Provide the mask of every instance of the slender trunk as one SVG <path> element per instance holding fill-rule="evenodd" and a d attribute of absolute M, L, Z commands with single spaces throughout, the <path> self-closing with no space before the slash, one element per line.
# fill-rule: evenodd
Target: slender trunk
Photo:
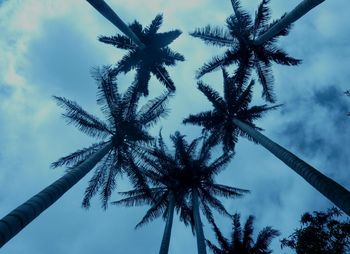
<path fill-rule="evenodd" d="M 109 142 L 107 144 L 85 161 L 74 169 L 71 170 L 59 179 L 19 206 L 12 211 L 0 220 L 0 248 L 32 221 L 55 202 L 66 192 L 88 173 L 106 154 L 110 149 L 112 144 Z"/>
<path fill-rule="evenodd" d="M 144 45 L 131 29 L 122 21 L 119 17 L 110 7 L 104 0 L 87 0 L 98 12 L 106 18 L 113 24 L 123 33 L 128 37 L 136 44 L 143 49 Z"/>
<path fill-rule="evenodd" d="M 172 227 L 173 221 L 173 217 L 175 205 L 175 198 L 173 192 L 170 192 L 168 197 L 169 201 L 168 213 L 167 214 L 167 219 L 164 231 L 160 249 L 159 254 L 168 254 L 169 247 L 171 234 Z"/>
<path fill-rule="evenodd" d="M 298 5 L 290 12 L 278 22 L 266 32 L 262 35 L 257 38 L 254 42 L 255 45 L 260 45 L 264 43 L 280 32 L 282 30 L 303 16 L 312 9 L 318 5 L 325 1 L 326 0 L 304 0 Z"/>
<path fill-rule="evenodd" d="M 197 246 L 198 254 L 206 254 L 206 248 L 204 235 L 202 222 L 201 221 L 199 210 L 198 191 L 197 189 L 193 188 L 192 191 L 192 200 L 193 212 L 195 227 L 196 234 Z"/>
<path fill-rule="evenodd" d="M 326 197 L 333 203 L 350 216 L 350 192 L 342 186 L 330 178 L 324 175 L 316 169 L 299 158 L 281 146 L 271 140 L 265 136 L 248 125 L 242 122 L 237 119 L 233 118 L 233 123 L 239 127 L 243 131 L 250 135 L 256 141 L 263 146 L 292 169 L 309 183 L 322 194 Z"/>

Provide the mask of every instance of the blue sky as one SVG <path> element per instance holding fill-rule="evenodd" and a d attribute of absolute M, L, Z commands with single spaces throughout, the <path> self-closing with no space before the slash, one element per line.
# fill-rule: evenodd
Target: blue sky
<path fill-rule="evenodd" d="M 65 169 L 49 169 L 50 163 L 62 156 L 95 142 L 71 126 L 67 126 L 60 115 L 62 111 L 53 103 L 52 95 L 63 96 L 76 101 L 91 113 L 102 116 L 96 104 L 96 84 L 89 74 L 92 67 L 115 63 L 125 53 L 96 41 L 99 35 L 113 35 L 118 31 L 85 1 L 66 0 L 62 1 L 46 0 L 12 0 L 3 2 L 0 6 L 0 145 L 0 216 L 4 215 L 62 175 Z M 343 91 L 349 89 L 350 69 L 348 62 L 350 58 L 350 25 L 347 18 L 350 4 L 345 1 L 326 1 L 296 23 L 290 35 L 277 43 L 294 57 L 303 59 L 303 64 L 297 67 L 273 66 L 278 103 L 284 103 L 283 109 L 270 113 L 257 122 L 267 136 L 281 144 L 324 173 L 350 189 L 350 174 L 348 170 L 350 163 L 350 118 L 346 116 L 350 106 L 350 99 L 344 96 Z M 2 251 L 9 254 L 26 253 L 44 254 L 49 253 L 157 253 L 161 239 L 164 225 L 161 218 L 136 231 L 134 227 L 145 211 L 146 207 L 128 208 L 110 206 L 106 212 L 101 209 L 98 198 L 94 199 L 91 208 L 87 211 L 81 208 L 81 201 L 90 173 L 59 200 L 5 246 Z M 181 130 L 189 139 L 200 135 L 200 128 L 180 125 L 182 119 L 190 113 L 197 113 L 211 106 L 196 88 L 194 71 L 211 57 L 220 53 L 223 49 L 208 46 L 187 34 L 197 28 L 210 24 L 223 26 L 227 17 L 232 14 L 230 1 L 191 0 L 187 1 L 153 0 L 109 0 L 108 2 L 124 21 L 131 22 L 135 19 L 146 25 L 159 13 L 164 13 L 164 23 L 160 30 L 181 29 L 184 33 L 170 46 L 185 56 L 186 60 L 169 70 L 177 88 L 176 94 L 169 104 L 172 113 L 152 130 L 156 134 L 161 126 L 165 137 L 177 130 Z M 224 172 L 216 178 L 218 182 L 251 190 L 252 193 L 239 200 L 223 201 L 230 212 L 240 212 L 244 221 L 250 213 L 256 216 L 256 232 L 269 225 L 281 231 L 283 237 L 288 236 L 299 224 L 300 215 L 306 211 L 321 210 L 330 207 L 331 203 L 291 170 L 261 147 L 241 138 L 236 149 L 236 156 Z M 195 240 L 189 228 L 184 227 L 175 217 L 169 254 L 196 253 Z M 274 19 L 298 4 L 300 0 L 280 1 L 272 0 L 270 5 Z M 202 80 L 219 90 L 222 86 L 221 72 L 215 72 L 205 76 Z M 150 96 L 158 96 L 163 90 L 163 86 L 153 77 L 150 83 Z M 125 88 L 132 82 L 134 72 L 118 78 L 120 87 Z M 242 6 L 252 14 L 257 7 L 259 0 L 242 1 Z M 227 218 L 217 217 L 223 233 L 229 234 L 231 223 Z M 255 86 L 254 104 L 262 104 L 260 87 Z M 128 190 L 129 186 L 126 178 L 118 180 L 119 191 Z M 275 253 L 289 253 L 280 251 L 278 238 L 272 243 Z M 206 225 L 205 234 L 212 239 L 210 228 Z M 111 200 L 116 200 L 120 197 L 115 192 Z"/>

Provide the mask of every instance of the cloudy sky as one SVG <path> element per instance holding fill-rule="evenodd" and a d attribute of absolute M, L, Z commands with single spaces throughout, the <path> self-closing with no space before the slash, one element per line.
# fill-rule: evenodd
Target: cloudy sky
<path fill-rule="evenodd" d="M 115 63 L 125 53 L 96 41 L 99 35 L 113 35 L 117 32 L 116 28 L 97 13 L 85 0 L 11 0 L 0 2 L 0 207 L 0 216 L 4 216 L 15 207 L 63 175 L 64 169 L 49 169 L 50 163 L 62 156 L 93 143 L 93 139 L 86 136 L 72 126 L 67 126 L 61 116 L 62 110 L 55 105 L 51 95 L 63 96 L 77 102 L 90 112 L 101 115 L 96 104 L 96 84 L 89 74 L 92 67 Z M 274 66 L 275 88 L 279 103 L 283 103 L 284 107 L 267 115 L 256 124 L 265 129 L 264 133 L 349 189 L 350 175 L 348 168 L 350 164 L 350 118 L 345 115 L 350 110 L 350 98 L 344 96 L 343 91 L 350 88 L 350 68 L 348 62 L 350 58 L 350 25 L 348 21 L 348 12 L 350 5 L 347 1 L 326 1 L 296 23 L 290 35 L 278 42 L 291 56 L 303 59 L 303 64 L 297 67 Z M 67 253 L 158 253 L 164 225 L 160 219 L 136 231 L 134 227 L 145 211 L 146 207 L 128 208 L 110 206 L 106 212 L 102 210 L 97 197 L 89 211 L 81 208 L 81 199 L 91 173 L 7 244 L 1 252 L 9 254 L 26 253 L 46 254 Z M 200 128 L 181 125 L 181 120 L 190 113 L 196 113 L 210 107 L 196 87 L 194 72 L 204 62 L 224 49 L 208 46 L 187 34 L 197 28 L 209 24 L 223 26 L 227 17 L 232 14 L 230 1 L 191 0 L 187 1 L 153 0 L 109 0 L 108 2 L 124 21 L 131 22 L 135 19 L 146 25 L 159 13 L 164 13 L 164 21 L 161 32 L 176 28 L 183 30 L 183 34 L 170 46 L 185 56 L 186 60 L 169 70 L 177 88 L 176 95 L 169 104 L 172 113 L 153 129 L 156 134 L 161 126 L 165 137 L 179 129 L 190 138 L 198 137 Z M 306 211 L 321 210 L 331 207 L 331 203 L 296 174 L 263 148 L 240 138 L 234 159 L 223 173 L 217 177 L 217 182 L 251 190 L 252 193 L 239 200 L 223 201 L 231 212 L 240 212 L 244 221 L 250 213 L 256 216 L 255 227 L 256 232 L 269 225 L 281 231 L 283 237 L 287 237 L 299 224 L 300 215 Z M 170 252 L 175 254 L 196 252 L 195 240 L 189 228 L 184 227 L 175 216 Z M 274 19 L 292 9 L 300 0 L 281 1 L 272 0 L 270 5 Z M 215 72 L 206 76 L 202 79 L 219 91 L 222 86 L 221 72 Z M 163 92 L 163 86 L 152 77 L 150 84 L 150 95 L 155 96 Z M 224 234 L 229 234 L 231 222 L 225 218 L 217 217 Z M 252 13 L 256 10 L 259 0 L 243 1 L 243 7 Z M 134 72 L 119 78 L 120 87 L 127 87 L 133 78 Z M 254 104 L 262 104 L 260 87 L 255 87 Z M 119 191 L 128 190 L 129 186 L 126 178 L 118 180 Z M 289 253 L 288 250 L 280 250 L 278 238 L 272 244 L 275 253 Z M 206 225 L 205 234 L 212 240 L 210 228 Z M 115 191 L 112 201 L 119 198 Z"/>

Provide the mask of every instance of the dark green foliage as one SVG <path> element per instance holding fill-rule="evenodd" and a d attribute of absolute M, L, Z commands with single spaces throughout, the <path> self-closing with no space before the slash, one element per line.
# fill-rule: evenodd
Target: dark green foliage
<path fill-rule="evenodd" d="M 136 45 L 127 37 L 123 35 L 109 36 L 111 37 L 103 36 L 99 37 L 99 40 L 104 43 L 113 45 L 118 48 L 128 50 L 128 52 L 116 65 L 114 69 L 114 74 L 117 74 L 121 72 L 126 73 L 136 68 L 136 74 L 134 84 L 138 91 L 139 92 L 146 96 L 148 95 L 148 84 L 152 73 L 159 81 L 165 85 L 168 90 L 175 91 L 175 87 L 173 82 L 164 66 L 174 66 L 177 61 L 184 61 L 184 57 L 180 54 L 171 50 L 168 45 L 176 39 L 181 33 L 180 29 L 162 33 L 157 33 L 163 21 L 162 15 L 157 15 L 148 27 L 143 28 L 141 24 L 136 21 L 129 26 L 130 28 L 145 46 L 144 48 L 141 48 Z"/>
<path fill-rule="evenodd" d="M 105 68 L 101 71 L 96 69 L 95 77 L 99 84 L 98 89 L 98 97 L 97 101 L 107 120 L 105 123 L 82 109 L 77 103 L 61 97 L 53 97 L 58 101 L 58 105 L 67 110 L 63 115 L 69 123 L 73 124 L 80 130 L 85 133 L 102 141 L 89 147 L 79 150 L 52 163 L 52 167 L 65 166 L 74 167 L 78 165 L 108 142 L 112 142 L 113 146 L 106 156 L 97 164 L 95 172 L 87 187 L 82 205 L 87 209 L 90 205 L 90 200 L 98 191 L 101 198 L 103 207 L 106 208 L 112 192 L 116 186 L 116 176 L 126 173 L 134 185 L 140 188 L 147 186 L 144 177 L 137 166 L 137 159 L 144 146 L 150 143 L 154 139 L 146 130 L 151 126 L 161 117 L 164 117 L 167 113 L 165 105 L 170 95 L 164 94 L 150 101 L 138 110 L 138 104 L 139 96 L 135 86 L 131 86 L 123 95 L 118 92 L 115 76 L 111 72 L 110 68 Z"/>
<path fill-rule="evenodd" d="M 203 132 L 207 131 L 210 132 L 213 138 L 218 138 L 223 144 L 224 151 L 234 150 L 235 145 L 238 140 L 238 136 L 244 136 L 251 140 L 254 139 L 242 131 L 233 123 L 232 119 L 235 118 L 245 123 L 258 130 L 262 130 L 253 123 L 253 121 L 262 117 L 263 113 L 264 113 L 279 106 L 272 106 L 262 105 L 249 107 L 252 97 L 252 90 L 254 83 L 252 80 L 247 86 L 247 78 L 244 72 L 240 72 L 234 77 L 229 77 L 228 73 L 223 68 L 224 90 L 224 96 L 222 97 L 213 89 L 201 82 L 198 82 L 198 88 L 207 98 L 213 104 L 213 110 L 206 111 L 195 115 L 191 115 L 182 121 L 186 124 L 189 123 L 201 126 L 203 127 Z"/>
<path fill-rule="evenodd" d="M 217 226 L 214 221 L 211 222 L 214 231 L 218 242 L 219 246 L 214 245 L 211 241 L 207 240 L 207 244 L 214 254 L 269 254 L 273 252 L 268 248 L 273 238 L 279 236 L 279 232 L 271 227 L 266 227 L 261 231 L 259 233 L 255 242 L 254 243 L 253 236 L 253 224 L 254 218 L 253 216 L 249 216 L 244 226 L 243 231 L 240 222 L 240 215 L 236 213 L 233 217 L 232 234 L 230 240 L 226 239 L 222 234 Z"/>
<path fill-rule="evenodd" d="M 156 143 L 143 154 L 143 164 L 144 172 L 152 186 L 150 190 L 152 194 L 151 197 L 142 189 L 137 189 L 127 192 L 121 194 L 127 197 L 114 203 L 130 206 L 147 204 L 151 206 L 142 220 L 137 226 L 142 225 L 162 215 L 166 217 L 169 202 L 168 195 L 173 192 L 175 199 L 175 208 L 180 214 L 180 219 L 186 224 L 193 225 L 191 194 L 194 188 L 198 189 L 201 208 L 208 220 L 213 220 L 211 208 L 216 209 L 219 213 L 230 216 L 223 205 L 215 196 L 230 198 L 240 197 L 249 191 L 215 183 L 214 176 L 220 172 L 227 164 L 233 156 L 233 153 L 225 153 L 211 162 L 211 149 L 216 144 L 214 140 L 204 136 L 200 138 L 194 139 L 191 143 L 187 143 L 182 135 L 178 131 L 170 137 L 175 151 L 170 151 L 165 144 L 161 135 Z M 199 142 L 203 144 L 197 149 Z"/>
<path fill-rule="evenodd" d="M 299 65 L 301 61 L 291 57 L 281 49 L 274 45 L 277 38 L 281 36 L 286 36 L 290 30 L 290 26 L 284 29 L 272 38 L 261 45 L 255 45 L 254 40 L 269 29 L 276 21 L 269 24 L 270 16 L 270 11 L 268 7 L 269 0 L 263 0 L 259 6 L 255 16 L 254 23 L 247 12 L 243 11 L 240 6 L 238 0 L 231 0 L 235 14 L 227 18 L 226 22 L 227 30 L 215 27 L 207 26 L 203 29 L 197 29 L 189 35 L 202 39 L 205 43 L 217 46 L 222 46 L 229 47 L 222 56 L 217 56 L 201 67 L 198 71 L 196 77 L 199 78 L 205 74 L 224 66 L 228 66 L 232 64 L 238 64 L 241 70 L 236 70 L 236 73 L 243 70 L 248 77 L 254 68 L 263 88 L 263 97 L 269 102 L 275 102 L 273 91 L 273 78 L 271 70 L 272 61 L 284 65 Z"/>
<path fill-rule="evenodd" d="M 301 227 L 295 230 L 295 232 L 287 238 L 284 238 L 281 242 L 281 248 L 287 247 L 292 249 L 298 254 L 345 254 L 350 252 L 350 220 L 342 221 L 337 219 L 342 213 L 336 208 L 328 209 L 328 210 L 325 212 L 313 212 L 313 214 L 305 213 L 301 218 Z"/>

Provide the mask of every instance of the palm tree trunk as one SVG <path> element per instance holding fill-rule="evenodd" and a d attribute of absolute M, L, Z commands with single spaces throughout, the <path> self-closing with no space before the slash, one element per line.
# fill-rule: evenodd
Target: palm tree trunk
<path fill-rule="evenodd" d="M 98 12 L 106 18 L 113 24 L 123 33 L 128 37 L 137 45 L 143 49 L 144 45 L 131 29 L 122 21 L 119 17 L 110 7 L 104 0 L 87 0 Z"/>
<path fill-rule="evenodd" d="M 159 254 L 168 254 L 169 247 L 171 234 L 172 227 L 173 221 L 173 217 L 175 205 L 175 198 L 173 192 L 170 192 L 168 197 L 169 199 L 169 204 L 167 216 L 167 219 L 164 231 L 160 249 Z"/>
<path fill-rule="evenodd" d="M 0 220 L 0 248 L 32 221 L 55 202 L 66 192 L 88 173 L 107 153 L 110 149 L 112 145 L 110 141 L 107 144 L 85 161 L 75 168 L 71 170 L 59 179 L 19 206 Z"/>
<path fill-rule="evenodd" d="M 195 227 L 196 234 L 197 246 L 198 254 L 206 254 L 206 248 L 204 235 L 202 222 L 201 221 L 199 210 L 198 191 L 197 189 L 193 188 L 192 191 L 192 200 L 193 212 Z"/>
<path fill-rule="evenodd" d="M 263 146 L 292 169 L 309 183 L 322 194 L 326 197 L 333 203 L 350 216 L 350 192 L 342 186 L 330 178 L 324 175 L 316 169 L 299 158 L 281 146 L 271 140 L 259 132 L 248 125 L 233 117 L 233 123 L 239 127 L 243 131 L 250 135 L 253 139 Z"/>
<path fill-rule="evenodd" d="M 312 9 L 318 5 L 325 1 L 326 0 L 304 0 L 298 5 L 290 12 L 266 32 L 262 35 L 257 38 L 254 42 L 255 45 L 260 45 L 264 43 L 280 32 L 280 31 L 288 26 L 303 16 Z"/>

